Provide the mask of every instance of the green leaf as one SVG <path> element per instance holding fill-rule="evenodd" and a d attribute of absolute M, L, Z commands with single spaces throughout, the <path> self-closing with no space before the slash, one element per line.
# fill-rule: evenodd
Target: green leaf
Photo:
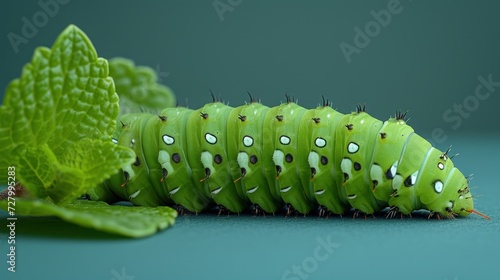
<path fill-rule="evenodd" d="M 119 170 L 115 167 L 126 164 L 129 165 L 135 161 L 135 154 L 131 149 L 117 145 L 109 141 L 104 142 L 96 140 L 83 139 L 68 148 L 65 154 L 61 157 L 60 161 L 61 167 L 65 167 L 67 170 L 60 168 L 55 181 L 48 193 L 55 202 L 61 203 L 68 202 L 69 199 L 74 198 L 101 183 L 110 176 L 108 174 L 114 174 Z M 68 185 L 75 186 L 74 188 L 67 188 Z"/>
<path fill-rule="evenodd" d="M 165 206 L 155 207 L 147 207 L 111 206 L 103 202 L 78 200 L 63 206 L 57 205 L 50 202 L 38 199 L 33 200 L 21 199 L 16 199 L 15 204 L 16 215 L 43 216 L 49 216 L 54 215 L 66 221 L 82 226 L 120 235 L 137 238 L 151 235 L 174 224 L 177 213 L 174 209 Z M 0 207 L 7 210 L 7 201 L 0 201 Z"/>
<path fill-rule="evenodd" d="M 19 161 L 19 166 L 29 166 L 29 168 L 25 168 L 17 169 L 17 175 L 20 180 L 29 192 L 36 197 L 46 197 L 47 195 L 46 188 L 48 188 L 56 178 L 56 171 L 57 159 L 50 148 L 45 144 L 32 147 L 26 147 L 21 154 Z"/>
<path fill-rule="evenodd" d="M 135 155 L 132 150 L 122 146 L 116 145 L 109 141 L 104 142 L 99 140 L 84 139 L 78 142 L 71 143 L 58 160 L 47 145 L 26 148 L 20 157 L 19 166 L 29 166 L 29 168 L 21 168 L 17 173 L 23 184 L 34 196 L 42 198 L 48 195 L 57 203 L 65 203 L 70 201 L 108 178 L 110 174 L 114 174 L 119 170 L 115 167 L 125 164 L 131 164 L 135 159 Z"/>
<path fill-rule="evenodd" d="M 7 170 L 7 166 L 15 166 L 22 184 L 32 193 L 42 198 L 46 193 L 57 202 L 64 203 L 76 197 L 132 162 L 134 157 L 131 151 L 115 147 L 111 142 L 111 136 L 116 126 L 116 121 L 119 111 L 118 100 L 113 81 L 109 74 L 107 60 L 98 57 L 93 45 L 85 34 L 74 25 L 69 25 L 59 36 L 51 49 L 42 47 L 36 49 L 31 62 L 24 67 L 20 78 L 13 81 L 8 86 L 3 104 L 0 108 L 0 170 Z M 6 182 L 6 172 L 0 172 L 0 180 Z"/>
<path fill-rule="evenodd" d="M 132 237 L 140 237 L 149 235 L 174 223 L 177 212 L 169 207 L 138 207 L 110 206 L 104 202 L 74 201 L 76 197 L 90 190 L 123 167 L 127 166 L 135 161 L 135 154 L 131 149 L 113 144 L 111 138 L 119 112 L 118 101 L 113 80 L 109 75 L 107 60 L 98 57 L 96 52 L 90 41 L 84 33 L 74 25 L 70 25 L 59 36 L 51 49 L 41 47 L 36 49 L 31 62 L 24 67 L 20 78 L 11 82 L 7 88 L 3 103 L 0 107 L 0 171 L 0 180 L 6 183 L 7 167 L 12 165 L 22 186 L 17 185 L 19 193 L 23 193 L 23 186 L 29 190 L 29 195 L 39 198 L 16 198 L 16 214 L 41 216 L 54 215 L 75 224 Z M 155 91 L 163 91 L 155 82 L 157 78 L 146 70 L 134 69 L 137 84 L 146 85 L 152 96 L 162 96 Z M 6 199 L 0 202 L 0 208 L 8 209 Z M 151 98 L 152 103 L 160 103 Z"/>
<path fill-rule="evenodd" d="M 116 86 L 116 90 L 120 97 L 120 114 L 143 112 L 143 111 L 154 112 L 158 112 L 168 107 L 173 107 L 176 105 L 175 96 L 170 88 L 157 83 L 158 78 L 156 72 L 151 68 L 144 66 L 135 66 L 134 61 L 127 59 L 118 57 L 109 60 L 110 74 L 113 78 Z M 158 73 L 161 75 L 164 73 Z"/>

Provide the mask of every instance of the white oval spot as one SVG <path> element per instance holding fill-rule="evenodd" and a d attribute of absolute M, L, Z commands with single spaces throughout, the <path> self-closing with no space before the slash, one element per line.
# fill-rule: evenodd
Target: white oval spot
<path fill-rule="evenodd" d="M 341 168 L 342 172 L 348 174 L 350 178 L 351 176 L 351 170 L 353 165 L 352 161 L 348 158 L 343 158 L 341 162 Z"/>
<path fill-rule="evenodd" d="M 437 193 L 441 193 L 443 189 L 443 184 L 442 182 L 438 180 L 438 182 L 437 180 L 434 184 L 434 189 Z"/>
<path fill-rule="evenodd" d="M 137 197 L 139 195 L 140 191 L 141 190 L 137 190 L 137 191 L 130 195 L 129 198 L 129 199 L 133 199 Z"/>
<path fill-rule="evenodd" d="M 215 135 L 208 133 L 206 133 L 205 136 L 206 141 L 210 144 L 214 144 L 217 143 L 217 137 Z"/>
<path fill-rule="evenodd" d="M 320 137 L 317 137 L 315 140 L 315 145 L 320 148 L 322 148 L 326 146 L 326 140 Z"/>
<path fill-rule="evenodd" d="M 133 148 L 135 143 L 135 139 L 131 139 L 130 148 Z"/>
<path fill-rule="evenodd" d="M 350 142 L 348 145 L 347 149 L 350 154 L 352 154 L 356 153 L 359 149 L 359 145 L 358 145 L 355 143 L 354 142 Z"/>
<path fill-rule="evenodd" d="M 358 196 L 354 194 L 352 195 L 348 195 L 347 198 L 351 200 L 356 198 Z"/>
<path fill-rule="evenodd" d="M 412 186 L 415 185 L 416 181 L 418 177 L 419 171 L 415 171 L 415 172 L 411 174 L 410 181 L 411 179 L 411 184 Z"/>
<path fill-rule="evenodd" d="M 162 138 L 165 144 L 168 145 L 172 145 L 175 141 L 175 139 L 174 138 L 170 136 L 165 134 Z"/>
<path fill-rule="evenodd" d="M 379 164 L 374 163 L 371 168 L 370 171 L 370 178 L 375 181 L 376 181 L 380 184 L 384 182 L 384 173 L 382 169 Z"/>
<path fill-rule="evenodd" d="M 315 195 L 321 195 L 326 192 L 325 191 L 324 189 L 322 190 L 317 191 L 316 190 Z"/>
<path fill-rule="evenodd" d="M 251 147 L 253 145 L 254 141 L 252 137 L 248 136 L 244 136 L 243 138 L 243 142 L 244 146 L 249 147 Z"/>
<path fill-rule="evenodd" d="M 280 190 L 280 192 L 285 193 L 289 191 L 289 190 L 293 187 L 289 186 L 285 188 Z"/>
<path fill-rule="evenodd" d="M 179 186 L 175 188 L 168 193 L 171 195 L 172 195 L 179 191 L 180 190 L 180 186 Z"/>
<path fill-rule="evenodd" d="M 284 135 L 280 136 L 280 140 L 279 138 L 281 144 L 286 145 L 290 144 L 291 141 L 289 137 Z"/>
<path fill-rule="evenodd" d="M 391 178 L 394 178 L 396 175 L 398 165 L 398 161 L 397 161 L 395 162 L 394 162 L 390 169 L 390 172 Z"/>
<path fill-rule="evenodd" d="M 218 187 L 220 188 L 217 188 L 210 193 L 213 195 L 215 195 L 219 193 L 222 189 L 222 187 Z"/>
<path fill-rule="evenodd" d="M 255 186 L 255 187 L 248 190 L 247 189 L 247 193 L 254 193 L 259 187 L 260 186 Z"/>
<path fill-rule="evenodd" d="M 112 138 L 112 143 L 117 144 L 118 144 L 118 140 L 116 138 Z"/>
<path fill-rule="evenodd" d="M 441 163 L 437 163 L 439 164 L 437 165 L 440 170 L 443 170 L 444 168 L 444 164 L 440 162 Z"/>

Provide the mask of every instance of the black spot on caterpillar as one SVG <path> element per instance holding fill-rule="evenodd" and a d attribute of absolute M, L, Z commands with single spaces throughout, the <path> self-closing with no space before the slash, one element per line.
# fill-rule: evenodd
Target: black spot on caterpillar
<path fill-rule="evenodd" d="M 357 106 L 356 111 L 344 115 L 332 109 L 328 101 L 313 109 L 302 108 L 287 96 L 287 102 L 271 108 L 257 102 L 251 97 L 250 103 L 235 108 L 229 107 L 216 99 L 197 110 L 179 107 L 165 109 L 158 116 L 144 113 L 125 115 L 121 118 L 113 139 L 116 144 L 132 147 L 137 156 L 136 162 L 108 180 L 91 195 L 93 199 L 111 201 L 126 199 L 137 205 L 176 205 L 193 212 L 200 212 L 214 204 L 237 214 L 251 207 L 271 214 L 285 207 L 289 213 L 294 211 L 305 214 L 319 208 L 321 213 L 343 214 L 353 208 L 359 213 L 373 214 L 390 206 L 388 216 L 392 217 L 399 213 L 410 214 L 415 210 L 426 209 L 433 215 L 448 217 L 463 216 L 473 213 L 489 218 L 475 210 L 467 179 L 454 165 L 447 153 L 439 151 L 406 124 L 406 113 L 397 112 L 395 116 L 384 122 L 371 117 L 364 106 Z"/>

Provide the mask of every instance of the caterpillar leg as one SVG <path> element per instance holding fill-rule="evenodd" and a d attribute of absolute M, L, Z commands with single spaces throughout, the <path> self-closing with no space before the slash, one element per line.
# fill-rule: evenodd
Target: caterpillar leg
<path fill-rule="evenodd" d="M 412 214 L 410 213 L 407 214 L 402 212 L 397 206 L 391 206 L 389 210 L 386 215 L 386 218 L 391 219 L 395 218 L 398 216 L 402 219 L 406 216 L 412 218 Z"/>
<path fill-rule="evenodd" d="M 293 214 L 296 218 L 299 214 L 299 211 L 294 208 L 292 204 L 288 203 L 287 202 L 283 208 L 285 211 L 285 217 L 288 217 L 292 215 Z M 304 215 L 305 217 L 305 214 Z"/>
<path fill-rule="evenodd" d="M 178 215 L 184 215 L 188 213 L 192 213 L 188 209 L 183 206 L 179 204 L 174 204 L 176 205 L 171 206 L 177 211 Z"/>
<path fill-rule="evenodd" d="M 325 206 L 320 205 L 318 208 L 318 217 L 323 217 L 327 218 L 333 214 L 333 212 L 331 211 Z"/>
<path fill-rule="evenodd" d="M 430 219 L 434 216 L 437 216 L 435 217 L 439 220 L 441 220 L 441 216 L 439 212 L 431 211 L 430 212 L 427 218 Z"/>
<path fill-rule="evenodd" d="M 366 218 L 367 220 L 367 213 L 362 211 L 358 209 L 354 209 L 353 218 L 354 219 L 358 218 L 361 214 L 365 220 Z M 371 215 L 374 220 L 375 218 L 375 217 L 373 213 L 370 213 L 370 215 Z"/>
<path fill-rule="evenodd" d="M 228 217 L 232 212 L 226 207 L 222 205 L 217 205 L 218 211 L 218 216 L 220 216 L 222 214 L 227 214 Z"/>
<path fill-rule="evenodd" d="M 254 216 L 264 216 L 266 215 L 266 211 L 264 211 L 262 207 L 255 203 L 250 206 L 250 213 Z"/>

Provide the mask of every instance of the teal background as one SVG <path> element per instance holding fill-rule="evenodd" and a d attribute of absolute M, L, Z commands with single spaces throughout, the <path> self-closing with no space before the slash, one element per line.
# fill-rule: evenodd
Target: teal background
<path fill-rule="evenodd" d="M 491 216 L 490 222 L 476 216 L 452 221 L 440 221 L 418 218 L 402 220 L 333 218 L 328 219 L 270 217 L 193 215 L 180 217 L 173 228 L 147 239 L 129 240 L 65 224 L 56 219 L 26 219 L 17 221 L 18 273 L 7 274 L 5 216 L 1 216 L 0 241 L 0 279 L 28 279 L 44 277 L 50 279 L 132 279 L 119 276 L 123 270 L 135 279 L 192 279 L 199 278 L 236 279 L 281 279 L 287 269 L 311 260 L 319 239 L 329 239 L 338 245 L 325 261 L 317 261 L 318 267 L 306 275 L 310 279 L 459 279 L 496 279 L 500 275 L 499 210 L 497 200 L 500 196 L 497 174 L 500 163 L 499 87 L 465 116 L 460 117 L 461 126 L 443 118 L 443 114 L 457 104 L 472 100 L 481 75 L 500 82 L 500 22 L 498 1 L 400 1 L 401 12 L 392 16 L 390 21 L 348 64 L 339 46 L 343 42 L 354 45 L 355 27 L 363 28 L 375 19 L 370 12 L 386 9 L 390 1 L 219 1 L 236 5 L 219 17 L 212 1 L 68 1 L 24 44 L 15 52 L 6 35 L 10 32 L 22 35 L 23 16 L 32 21 L 33 15 L 43 10 L 37 1 L 0 1 L 0 53 L 1 63 L 0 88 L 5 89 L 9 81 L 19 76 L 23 65 L 30 61 L 34 48 L 40 45 L 49 46 L 68 24 L 76 24 L 90 37 L 101 57 L 125 56 L 157 70 L 162 82 L 173 89 L 182 105 L 187 98 L 190 107 L 197 108 L 210 100 L 209 88 L 234 106 L 243 104 L 248 90 L 268 105 L 278 105 L 286 92 L 296 97 L 304 107 L 316 107 L 324 94 L 340 112 L 348 113 L 359 103 L 366 103 L 370 115 L 385 120 L 398 109 L 410 109 L 410 123 L 419 133 L 444 150 L 451 144 L 461 155 L 453 160 L 466 175 L 474 172 L 473 193 L 482 195 L 476 200 L 477 208 Z M 436 129 L 441 129 L 443 136 L 432 135 Z"/>

